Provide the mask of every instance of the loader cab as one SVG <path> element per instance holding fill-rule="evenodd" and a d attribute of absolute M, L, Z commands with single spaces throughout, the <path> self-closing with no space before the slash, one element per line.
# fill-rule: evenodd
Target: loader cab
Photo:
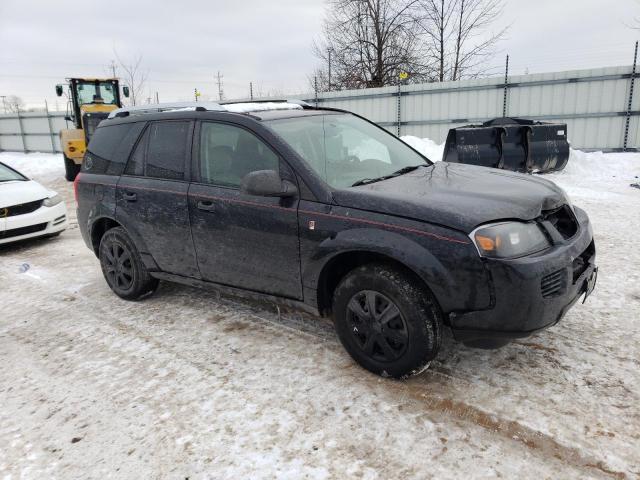
<path fill-rule="evenodd" d="M 119 81 L 115 78 L 100 79 L 90 78 L 68 78 L 68 104 L 66 120 L 73 123 L 73 128 L 62 130 L 60 134 L 61 142 L 65 159 L 66 179 L 73 180 L 78 171 L 88 144 L 91 137 L 102 120 L 106 119 L 111 111 L 122 107 Z M 64 85 L 56 85 L 56 94 L 61 97 L 64 92 Z M 125 97 L 129 97 L 129 88 L 125 86 L 121 90 Z"/>

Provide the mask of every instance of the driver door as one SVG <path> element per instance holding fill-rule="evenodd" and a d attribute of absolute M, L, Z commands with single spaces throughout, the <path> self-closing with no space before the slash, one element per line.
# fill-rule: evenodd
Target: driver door
<path fill-rule="evenodd" d="M 270 146 L 247 129 L 233 124 L 203 121 L 199 124 L 196 134 L 194 173 L 188 196 L 192 234 L 201 275 L 204 280 L 265 293 L 296 299 L 302 299 L 297 212 L 299 200 L 297 196 L 288 198 L 262 197 L 240 193 L 240 181 L 247 173 L 258 170 L 276 170 L 286 179 L 296 181 L 293 173 Z"/>

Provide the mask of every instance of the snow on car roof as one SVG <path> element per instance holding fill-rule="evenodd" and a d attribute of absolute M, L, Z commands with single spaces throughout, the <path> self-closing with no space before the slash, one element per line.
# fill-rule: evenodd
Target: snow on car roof
<path fill-rule="evenodd" d="M 222 107 L 229 112 L 238 113 L 243 113 L 272 110 L 280 110 L 303 109 L 302 105 L 286 102 L 245 102 L 239 103 L 223 104 Z"/>

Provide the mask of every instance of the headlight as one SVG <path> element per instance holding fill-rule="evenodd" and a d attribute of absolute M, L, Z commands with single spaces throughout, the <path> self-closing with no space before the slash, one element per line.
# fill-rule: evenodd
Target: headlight
<path fill-rule="evenodd" d="M 47 207 L 52 207 L 62 202 L 62 197 L 58 194 L 54 194 L 53 196 L 45 199 L 44 198 L 43 205 Z"/>
<path fill-rule="evenodd" d="M 522 256 L 540 251 L 550 246 L 549 241 L 536 223 L 512 222 L 506 222 L 482 226 L 473 231 L 470 236 L 477 248 L 480 255 L 484 257 L 499 258 L 512 258 Z"/>

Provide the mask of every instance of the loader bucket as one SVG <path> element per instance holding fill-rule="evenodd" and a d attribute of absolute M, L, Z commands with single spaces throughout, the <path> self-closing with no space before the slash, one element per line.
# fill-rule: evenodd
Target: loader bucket
<path fill-rule="evenodd" d="M 534 172 L 543 173 L 561 170 L 565 167 L 569 157 L 569 145 L 567 139 L 567 124 L 546 123 L 516 118 L 497 118 L 478 125 L 471 125 L 450 129 L 446 142 L 442 161 L 457 163 L 463 163 L 530 173 Z"/>

